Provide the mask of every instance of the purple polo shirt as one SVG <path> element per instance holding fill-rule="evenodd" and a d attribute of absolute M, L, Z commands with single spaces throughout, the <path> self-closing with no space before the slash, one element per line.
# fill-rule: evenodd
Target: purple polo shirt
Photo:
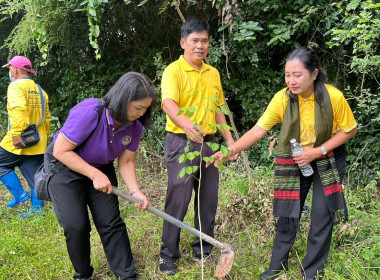
<path fill-rule="evenodd" d="M 129 126 L 123 125 L 117 131 L 114 127 L 114 122 L 108 109 L 104 108 L 102 117 L 97 127 L 98 117 L 98 99 L 90 98 L 79 103 L 70 110 L 69 115 L 63 126 L 54 136 L 54 143 L 60 132 L 70 142 L 75 145 L 80 147 L 76 152 L 89 164 L 96 167 L 106 164 L 117 158 L 127 149 L 133 152 L 136 152 L 140 143 L 144 127 L 139 121 L 133 121 Z M 86 141 L 94 129 L 95 130 L 91 137 Z"/>

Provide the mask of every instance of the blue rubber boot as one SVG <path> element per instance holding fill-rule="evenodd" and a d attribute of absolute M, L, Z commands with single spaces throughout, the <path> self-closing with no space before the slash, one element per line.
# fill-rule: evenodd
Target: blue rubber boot
<path fill-rule="evenodd" d="M 22 203 L 27 201 L 30 197 L 29 195 L 22 187 L 19 179 L 14 171 L 12 171 L 0 178 L 0 180 L 7 188 L 14 197 L 14 199 L 6 204 L 8 208 L 9 207 L 12 208 Z"/>
<path fill-rule="evenodd" d="M 34 191 L 34 188 L 31 188 L 31 208 L 25 214 L 21 214 L 18 216 L 24 219 L 29 217 L 32 215 L 38 215 L 42 216 L 44 215 L 43 212 L 44 201 L 37 198 Z"/>

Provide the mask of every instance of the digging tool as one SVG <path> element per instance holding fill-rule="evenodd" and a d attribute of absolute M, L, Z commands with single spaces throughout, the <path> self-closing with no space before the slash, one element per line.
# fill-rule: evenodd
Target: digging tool
<path fill-rule="evenodd" d="M 214 272 L 214 276 L 219 279 L 223 279 L 231 270 L 235 254 L 230 245 L 225 243 L 222 243 L 204 233 L 202 233 L 198 230 L 183 222 L 154 207 L 148 204 L 147 210 L 152 213 L 177 226 L 183 229 L 201 239 L 204 240 L 218 248 L 221 249 L 221 254 L 217 265 Z M 125 199 L 130 202 L 143 204 L 142 201 L 127 193 L 113 186 L 113 193 Z"/>

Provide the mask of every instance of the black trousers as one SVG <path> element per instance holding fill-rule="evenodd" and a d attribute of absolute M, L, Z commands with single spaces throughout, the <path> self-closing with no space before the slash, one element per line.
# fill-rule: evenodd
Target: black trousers
<path fill-rule="evenodd" d="M 331 242 L 334 218 L 334 214 L 330 213 L 328 209 L 319 174 L 315 162 L 311 162 L 314 172 L 313 176 L 307 177 L 301 175 L 300 182 L 300 207 L 303 209 L 307 195 L 312 183 L 313 185 L 311 217 L 311 222 L 308 236 L 307 249 L 307 253 L 302 262 L 302 274 L 311 278 L 316 276 L 322 271 L 327 260 Z M 293 246 L 298 228 L 293 218 L 280 217 L 276 226 L 276 235 L 274 241 L 270 266 L 268 270 L 276 271 L 280 271 L 287 268 L 288 264 L 288 258 L 291 247 Z M 345 146 L 343 145 L 334 150 L 336 163 L 341 181 L 343 181 L 346 162 L 346 153 Z"/>
<path fill-rule="evenodd" d="M 106 256 L 112 270 L 118 279 L 136 279 L 131 249 L 125 224 L 120 216 L 118 199 L 116 195 L 112 194 L 108 194 L 95 190 L 90 179 L 72 170 L 65 166 L 62 166 L 57 174 L 53 176 L 49 184 L 49 191 L 57 218 L 63 228 L 69 256 L 75 270 L 74 279 L 79 278 L 87 278 L 91 277 L 93 270 L 90 258 L 90 233 L 91 229 L 89 217 L 88 208 L 91 212 L 94 223 L 101 239 Z M 112 163 L 98 168 L 108 176 L 113 185 L 117 187 L 117 179 L 113 165 Z"/>
<path fill-rule="evenodd" d="M 219 171 L 213 165 L 205 169 L 205 164 L 202 160 L 202 167 L 192 176 L 185 175 L 183 178 L 177 178 L 180 170 L 185 166 L 199 166 L 201 158 L 199 156 L 193 160 L 182 163 L 178 163 L 178 158 L 182 155 L 187 144 L 187 140 L 184 138 L 168 132 L 165 143 L 165 157 L 168 173 L 168 184 L 166 197 L 165 210 L 166 213 L 182 221 L 186 215 L 193 191 L 195 192 L 194 205 L 194 220 L 195 228 L 199 230 L 198 213 L 198 205 L 200 210 L 202 232 L 214 238 L 215 215 L 217 210 L 218 198 Z M 180 238 L 180 228 L 168 222 L 164 221 L 162 237 L 161 257 L 174 260 L 180 258 L 179 244 Z M 201 256 L 201 244 L 199 238 L 196 238 L 191 245 L 196 256 Z M 209 254 L 213 246 L 207 242 L 203 241 L 202 244 L 204 254 Z M 209 156 L 214 153 L 211 148 L 204 144 L 203 147 L 203 156 Z M 191 142 L 190 144 L 192 151 L 200 151 L 202 144 Z M 198 191 L 200 198 L 200 206 L 198 203 Z M 200 187 L 198 190 L 199 180 L 201 176 Z"/>

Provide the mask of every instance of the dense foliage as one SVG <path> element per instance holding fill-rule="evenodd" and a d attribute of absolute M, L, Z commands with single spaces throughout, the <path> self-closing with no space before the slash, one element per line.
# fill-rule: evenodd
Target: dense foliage
<path fill-rule="evenodd" d="M 275 92 L 284 87 L 283 76 L 284 56 L 296 46 L 308 46 L 316 50 L 324 67 L 328 70 L 330 81 L 345 92 L 359 124 L 359 133 L 349 144 L 349 171 L 350 185 L 365 185 L 374 175 L 380 163 L 380 118 L 378 113 L 380 105 L 379 88 L 380 59 L 379 52 L 380 22 L 379 17 L 380 5 L 371 0 L 343 0 L 339 1 L 323 0 L 266 1 L 262 0 L 191 0 L 178 2 L 170 0 L 147 0 L 141 1 L 123 0 L 0 0 L 0 61 L 6 61 L 13 55 L 24 54 L 33 61 L 38 71 L 36 79 L 49 93 L 54 121 L 52 129 L 56 129 L 65 118 L 69 109 L 79 101 L 87 97 L 104 95 L 121 74 L 130 70 L 143 72 L 153 79 L 159 89 L 161 73 L 166 65 L 178 58 L 182 51 L 179 45 L 181 18 L 174 4 L 178 5 L 185 18 L 196 16 L 206 18 L 211 24 L 212 45 L 209 57 L 210 63 L 219 69 L 228 102 L 240 134 L 248 130 L 257 120 Z M 155 113 L 155 128 L 148 133 L 149 146 L 159 154 L 162 149 L 164 130 L 164 114 L 158 107 Z M 249 151 L 249 159 L 256 165 L 271 165 L 273 160 L 268 154 L 267 143 L 264 139 Z M 5 94 L 8 74 L 4 71 L 0 82 L 2 126 L 5 130 Z M 269 135 L 277 135 L 275 128 Z"/>

